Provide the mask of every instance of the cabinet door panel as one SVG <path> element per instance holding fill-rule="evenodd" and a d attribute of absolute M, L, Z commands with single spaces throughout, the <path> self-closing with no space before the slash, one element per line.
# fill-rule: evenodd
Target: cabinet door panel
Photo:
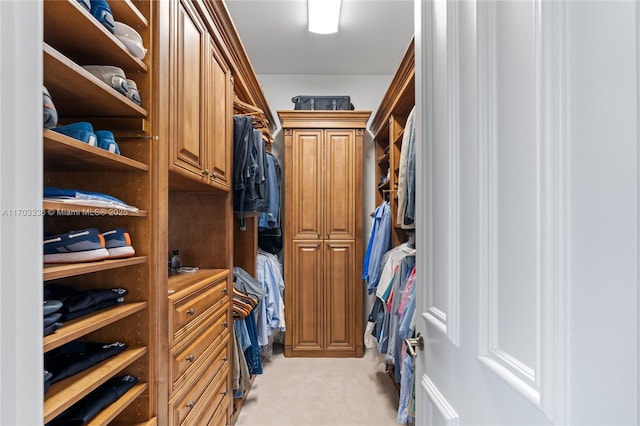
<path fill-rule="evenodd" d="M 327 351 L 338 350 L 346 350 L 353 351 L 355 347 L 354 330 L 355 332 L 354 317 L 362 313 L 354 313 L 355 305 L 355 294 L 356 286 L 354 266 L 355 262 L 354 241 L 331 241 L 325 243 L 325 276 L 324 281 L 326 306 L 325 331 L 325 347 Z"/>
<path fill-rule="evenodd" d="M 323 132 L 319 130 L 295 130 L 293 134 L 292 161 L 289 163 L 293 169 L 292 180 L 292 192 L 291 207 L 288 211 L 292 213 L 292 239 L 315 239 L 322 238 L 323 233 L 322 228 L 322 199 L 323 195 L 322 182 L 323 165 L 322 160 L 322 140 Z"/>
<path fill-rule="evenodd" d="M 231 126 L 232 109 L 231 98 L 231 80 L 229 68 L 222 58 L 212 38 L 210 38 L 208 52 L 209 67 L 208 76 L 209 94 L 208 98 L 209 108 L 206 119 L 208 126 L 207 142 L 209 165 L 209 178 L 211 183 L 226 189 L 230 189 L 229 175 L 230 169 L 230 148 L 233 144 L 230 140 L 232 131 Z"/>
<path fill-rule="evenodd" d="M 203 94 L 204 94 L 203 79 L 205 72 L 204 56 L 206 39 L 206 28 L 189 1 L 183 1 L 178 2 L 177 13 L 175 47 L 172 52 L 175 62 L 175 73 L 174 88 L 176 107 L 175 114 L 171 115 L 173 119 L 172 159 L 174 165 L 200 176 L 204 167 L 205 156 L 203 130 L 202 126 L 204 109 Z"/>
<path fill-rule="evenodd" d="M 356 173 L 360 170 L 360 165 L 356 164 L 355 130 L 325 130 L 325 178 L 324 231 L 323 238 L 338 239 L 355 239 L 356 183 Z"/>
<path fill-rule="evenodd" d="M 323 344 L 323 278 L 322 255 L 322 245 L 320 241 L 294 241 L 293 246 L 292 268 L 293 272 L 292 280 L 286 284 L 294 296 L 293 306 L 289 307 L 293 312 L 293 320 L 296 325 L 293 331 L 293 351 L 322 350 Z"/>

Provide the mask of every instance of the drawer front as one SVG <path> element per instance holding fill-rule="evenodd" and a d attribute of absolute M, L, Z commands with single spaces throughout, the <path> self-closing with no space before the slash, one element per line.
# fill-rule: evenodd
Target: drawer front
<path fill-rule="evenodd" d="M 170 424 L 176 425 L 183 424 L 201 424 L 198 420 L 199 415 L 209 403 L 210 394 L 206 390 L 212 386 L 212 382 L 222 380 L 228 376 L 230 365 L 229 355 L 226 344 L 230 336 L 226 335 L 224 339 L 219 351 L 209 358 L 204 360 L 205 368 L 194 372 L 193 376 L 188 385 L 184 387 L 185 391 L 174 397 L 170 402 Z"/>
<path fill-rule="evenodd" d="M 205 393 L 210 396 L 210 397 L 202 412 L 199 416 L 200 420 L 200 424 L 223 426 L 227 424 L 229 419 L 229 412 L 231 397 L 228 379 L 228 375 L 220 377 L 217 377 L 211 387 L 212 391 Z"/>
<path fill-rule="evenodd" d="M 228 316 L 228 307 L 223 305 L 203 323 L 203 327 L 196 330 L 197 336 L 185 347 L 171 351 L 171 362 L 170 366 L 171 372 L 170 376 L 173 383 L 173 390 L 177 389 L 187 378 L 191 371 L 199 368 L 202 362 L 211 354 L 218 351 L 222 346 L 227 347 L 229 333 Z M 202 333 L 198 333 L 201 329 Z"/>
<path fill-rule="evenodd" d="M 227 277 L 220 280 L 215 281 L 184 298 L 172 302 L 170 308 L 172 322 L 170 332 L 173 337 L 172 343 L 182 335 L 197 326 L 203 319 L 203 314 L 211 311 L 211 307 L 222 301 L 229 300 L 227 294 Z"/>

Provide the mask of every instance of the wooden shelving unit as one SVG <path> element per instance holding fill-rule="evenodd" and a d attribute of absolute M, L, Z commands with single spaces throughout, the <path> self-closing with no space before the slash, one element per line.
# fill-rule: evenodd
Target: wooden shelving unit
<path fill-rule="evenodd" d="M 374 135 L 376 158 L 376 205 L 382 204 L 383 200 L 388 200 L 391 206 L 392 228 L 391 242 L 394 247 L 406 240 L 407 236 L 406 230 L 396 223 L 398 204 L 398 198 L 397 194 L 399 173 L 399 168 L 403 137 L 408 116 L 415 103 L 415 79 L 414 44 L 412 40 L 390 85 L 371 123 L 370 129 Z M 381 184 L 383 178 L 388 172 L 389 180 Z"/>
<path fill-rule="evenodd" d="M 152 132 L 156 106 L 151 104 L 153 85 L 150 75 L 154 58 L 151 34 L 155 1 L 110 0 L 109 4 L 116 19 L 140 30 L 145 46 L 150 49 L 143 61 L 134 57 L 124 45 L 75 0 L 44 1 L 43 83 L 49 91 L 59 116 L 59 125 L 80 121 L 93 122 L 95 130 L 112 130 L 120 147 L 120 156 L 50 130 L 43 131 L 43 161 L 45 186 L 100 192 L 111 195 L 137 207 L 139 211 L 83 205 L 81 201 L 71 203 L 52 201 L 43 201 L 44 228 L 55 234 L 92 227 L 104 231 L 121 227 L 129 231 L 136 254 L 132 257 L 83 263 L 44 264 L 43 281 L 82 290 L 122 287 L 128 290 L 123 303 L 66 322 L 52 334 L 43 337 L 44 354 L 76 340 L 90 342 L 122 342 L 127 344 L 128 350 L 52 385 L 44 395 L 44 423 L 51 421 L 109 379 L 127 373 L 138 378 L 138 384 L 91 420 L 89 424 L 154 424 L 158 410 L 155 387 L 157 380 L 156 348 L 157 294 L 155 249 L 157 230 L 155 201 L 157 164 L 154 142 L 157 138 Z M 83 65 L 109 65 L 123 68 L 127 77 L 136 80 L 144 105 L 139 106 L 85 70 Z M 123 130 L 121 124 L 124 119 L 134 123 L 133 130 Z"/>

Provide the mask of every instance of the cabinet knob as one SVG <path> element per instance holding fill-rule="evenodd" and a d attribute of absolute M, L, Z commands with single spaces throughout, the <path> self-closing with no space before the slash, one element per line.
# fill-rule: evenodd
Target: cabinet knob
<path fill-rule="evenodd" d="M 189 401 L 186 405 L 189 409 L 191 409 L 195 406 L 196 402 L 192 400 L 193 401 Z"/>
<path fill-rule="evenodd" d="M 228 290 L 227 288 L 222 288 L 222 293 L 227 294 Z"/>
<path fill-rule="evenodd" d="M 227 392 L 229 391 L 225 390 L 220 393 L 224 396 L 225 396 L 229 393 Z"/>
<path fill-rule="evenodd" d="M 219 178 L 218 177 L 217 173 L 213 172 L 211 176 L 212 180 L 213 179 Z"/>
<path fill-rule="evenodd" d="M 191 308 L 185 312 L 188 314 L 186 315 L 191 316 L 195 314 L 195 310 L 192 308 Z"/>
<path fill-rule="evenodd" d="M 208 176 L 210 173 L 208 169 L 204 169 L 202 172 L 202 173 L 204 176 Z"/>
<path fill-rule="evenodd" d="M 195 359 L 195 355 L 192 354 L 186 357 L 186 361 L 191 362 L 193 362 Z"/>
<path fill-rule="evenodd" d="M 221 359 L 225 362 L 228 360 L 228 357 L 225 356 Z"/>
<path fill-rule="evenodd" d="M 222 323 L 223 327 L 228 327 L 228 325 L 227 321 L 225 321 Z"/>

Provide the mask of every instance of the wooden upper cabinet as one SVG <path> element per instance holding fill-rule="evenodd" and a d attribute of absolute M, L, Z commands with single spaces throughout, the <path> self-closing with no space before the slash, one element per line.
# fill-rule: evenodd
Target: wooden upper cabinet
<path fill-rule="evenodd" d="M 172 159 L 172 169 L 189 172 L 199 179 L 203 179 L 203 172 L 205 168 L 205 137 L 202 126 L 205 110 L 203 83 L 206 70 L 204 58 L 207 39 L 206 27 L 191 3 L 186 0 L 182 0 L 177 3 L 175 39 L 172 52 L 174 76 L 171 86 L 174 90 L 173 96 L 175 110 L 170 114 L 172 126 L 171 155 Z"/>
<path fill-rule="evenodd" d="M 323 163 L 323 130 L 301 130 L 295 129 L 293 133 L 292 156 L 293 178 L 291 182 L 292 188 L 292 208 L 290 212 L 293 225 L 293 231 L 292 238 L 297 239 L 322 239 L 324 234 L 322 223 L 323 217 L 322 205 Z"/>
<path fill-rule="evenodd" d="M 207 126 L 207 138 L 209 174 L 210 183 L 229 190 L 231 186 L 231 178 L 230 173 L 231 167 L 232 131 L 232 106 L 231 95 L 232 91 L 231 72 L 228 66 L 221 56 L 213 38 L 209 37 L 208 50 L 208 70 L 207 74 L 208 94 L 208 110 L 205 119 Z"/>
<path fill-rule="evenodd" d="M 179 0 L 173 10 L 175 14 L 174 24 L 175 28 L 171 45 L 171 94 L 172 104 L 170 116 L 171 130 L 171 142 L 170 185 L 175 189 L 199 190 L 214 187 L 228 191 L 232 185 L 230 180 L 232 139 L 232 72 L 207 24 L 210 18 L 203 19 L 202 11 L 189 0 Z"/>
<path fill-rule="evenodd" d="M 356 193 L 361 185 L 361 166 L 356 160 L 356 131 L 352 129 L 340 130 L 294 129 L 292 151 L 294 172 L 292 205 L 293 239 L 355 239 Z"/>
<path fill-rule="evenodd" d="M 356 159 L 356 140 L 355 130 L 324 130 L 324 183 L 326 198 L 324 205 L 324 239 L 356 239 L 355 221 L 356 215 L 356 191 L 361 189 L 362 166 Z"/>

